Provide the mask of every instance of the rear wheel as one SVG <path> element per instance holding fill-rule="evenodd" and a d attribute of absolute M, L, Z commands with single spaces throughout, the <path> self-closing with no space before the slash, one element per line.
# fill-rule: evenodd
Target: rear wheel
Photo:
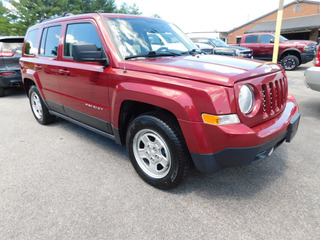
<path fill-rule="evenodd" d="M 190 166 L 190 156 L 180 129 L 173 117 L 167 114 L 150 113 L 148 114 L 139 116 L 131 122 L 127 132 L 126 144 L 129 157 L 134 168 L 144 181 L 157 188 L 162 189 L 170 189 L 175 187 L 181 183 L 187 176 Z"/>
<path fill-rule="evenodd" d="M 48 109 L 44 103 L 42 99 L 36 86 L 32 85 L 29 91 L 29 100 L 32 111 L 36 119 L 40 124 L 45 125 L 50 123 L 54 121 L 56 117 L 50 114 Z"/>
<path fill-rule="evenodd" d="M 5 89 L 2 87 L 0 87 L 0 97 L 4 97 L 5 95 Z"/>
<path fill-rule="evenodd" d="M 299 65 L 299 60 L 296 56 L 292 55 L 289 55 L 285 57 L 281 60 L 281 63 L 285 70 L 290 71 L 296 69 Z"/>

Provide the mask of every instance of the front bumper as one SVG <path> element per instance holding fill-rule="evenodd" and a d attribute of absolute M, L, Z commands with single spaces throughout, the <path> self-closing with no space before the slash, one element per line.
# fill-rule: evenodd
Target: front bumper
<path fill-rule="evenodd" d="M 300 115 L 295 99 L 289 94 L 285 109 L 281 114 L 269 120 L 254 127 L 249 127 L 242 123 L 236 124 L 218 126 L 202 123 L 195 123 L 188 128 L 184 124 L 184 122 L 180 121 L 192 159 L 197 169 L 203 172 L 212 173 L 222 168 L 247 165 L 263 159 L 272 153 L 275 148 L 285 141 L 290 142 L 297 131 L 299 123 Z M 192 132 L 193 138 L 188 134 Z"/>
<path fill-rule="evenodd" d="M 320 91 L 320 67 L 311 67 L 307 69 L 304 74 L 305 78 L 305 82 L 307 86 L 307 87 L 311 88 L 311 89 L 316 91 Z"/>
<path fill-rule="evenodd" d="M 11 87 L 18 87 L 22 86 L 22 79 L 20 70 L 14 70 L 12 71 L 0 71 L 0 87 L 6 88 Z M 2 76 L 1 74 L 3 73 L 7 73 L 8 72 L 13 73 L 15 74 L 7 75 Z"/>
<path fill-rule="evenodd" d="M 304 64 L 309 62 L 313 60 L 315 56 L 314 52 L 304 52 L 306 53 L 301 53 L 301 64 Z"/>
<path fill-rule="evenodd" d="M 257 162 L 262 160 L 271 155 L 276 148 L 281 145 L 284 141 L 289 142 L 293 139 L 298 129 L 300 118 L 300 113 L 296 113 L 294 117 L 290 121 L 289 129 L 284 133 L 276 138 L 261 145 L 251 147 L 235 148 L 228 148 L 223 150 L 216 153 L 208 154 L 201 154 L 191 153 L 192 158 L 197 169 L 202 172 L 211 173 L 215 172 L 223 168 L 228 167 L 242 166 Z"/>

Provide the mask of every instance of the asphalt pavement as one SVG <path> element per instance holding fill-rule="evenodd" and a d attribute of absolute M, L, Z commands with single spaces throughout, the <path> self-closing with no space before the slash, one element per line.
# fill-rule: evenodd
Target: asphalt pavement
<path fill-rule="evenodd" d="M 13 89 L 7 92 L 7 96 L 0 99 L 0 239 L 78 239 L 176 239 L 304 239 L 320 240 L 320 93 L 306 88 L 303 82 L 303 72 L 309 65 L 301 65 L 297 71 L 287 72 L 289 83 L 289 92 L 295 96 L 300 106 L 301 118 L 299 130 L 293 142 L 289 144 L 285 143 L 275 151 L 273 155 L 265 160 L 250 166 L 225 169 L 210 176 L 193 171 L 185 183 L 178 188 L 170 191 L 157 190 L 143 182 L 135 172 L 127 156 L 125 148 L 108 139 L 61 119 L 48 126 L 38 124 L 31 112 L 27 98 L 22 89 Z"/>

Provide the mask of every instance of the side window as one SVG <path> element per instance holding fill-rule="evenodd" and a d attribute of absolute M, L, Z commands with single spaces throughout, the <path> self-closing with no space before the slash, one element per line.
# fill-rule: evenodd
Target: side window
<path fill-rule="evenodd" d="M 39 30 L 40 29 L 36 29 L 29 32 L 27 37 L 26 38 L 26 44 L 24 53 L 29 55 L 33 55 L 37 53 L 37 48 L 36 43 Z"/>
<path fill-rule="evenodd" d="M 274 37 L 270 35 L 264 34 L 265 35 L 261 35 L 261 37 L 260 42 L 263 43 L 274 43 Z"/>
<path fill-rule="evenodd" d="M 246 35 L 245 43 L 258 43 L 258 35 L 248 35 L 247 37 Z"/>
<path fill-rule="evenodd" d="M 96 45 L 98 50 L 102 50 L 102 45 L 96 30 L 92 23 L 76 23 L 74 24 L 68 24 L 66 34 L 64 46 L 64 56 L 67 57 L 72 57 L 72 48 L 73 44 L 78 43 L 92 43 Z"/>
<path fill-rule="evenodd" d="M 52 26 L 54 27 L 45 28 L 42 34 L 42 36 L 40 46 L 40 53 L 41 55 L 50 56 L 57 56 L 59 41 L 61 29 L 61 26 Z"/>

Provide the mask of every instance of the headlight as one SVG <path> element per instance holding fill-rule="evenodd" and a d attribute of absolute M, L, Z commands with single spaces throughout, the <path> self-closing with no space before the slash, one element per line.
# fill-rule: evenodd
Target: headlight
<path fill-rule="evenodd" d="M 254 95 L 252 90 L 250 86 L 248 85 L 243 85 L 240 90 L 239 99 L 239 106 L 242 113 L 247 114 L 251 113 L 252 109 L 253 109 L 254 101 Z"/>
<path fill-rule="evenodd" d="M 304 50 L 304 52 L 309 52 L 314 51 L 314 46 L 312 45 L 308 45 L 303 48 Z"/>

